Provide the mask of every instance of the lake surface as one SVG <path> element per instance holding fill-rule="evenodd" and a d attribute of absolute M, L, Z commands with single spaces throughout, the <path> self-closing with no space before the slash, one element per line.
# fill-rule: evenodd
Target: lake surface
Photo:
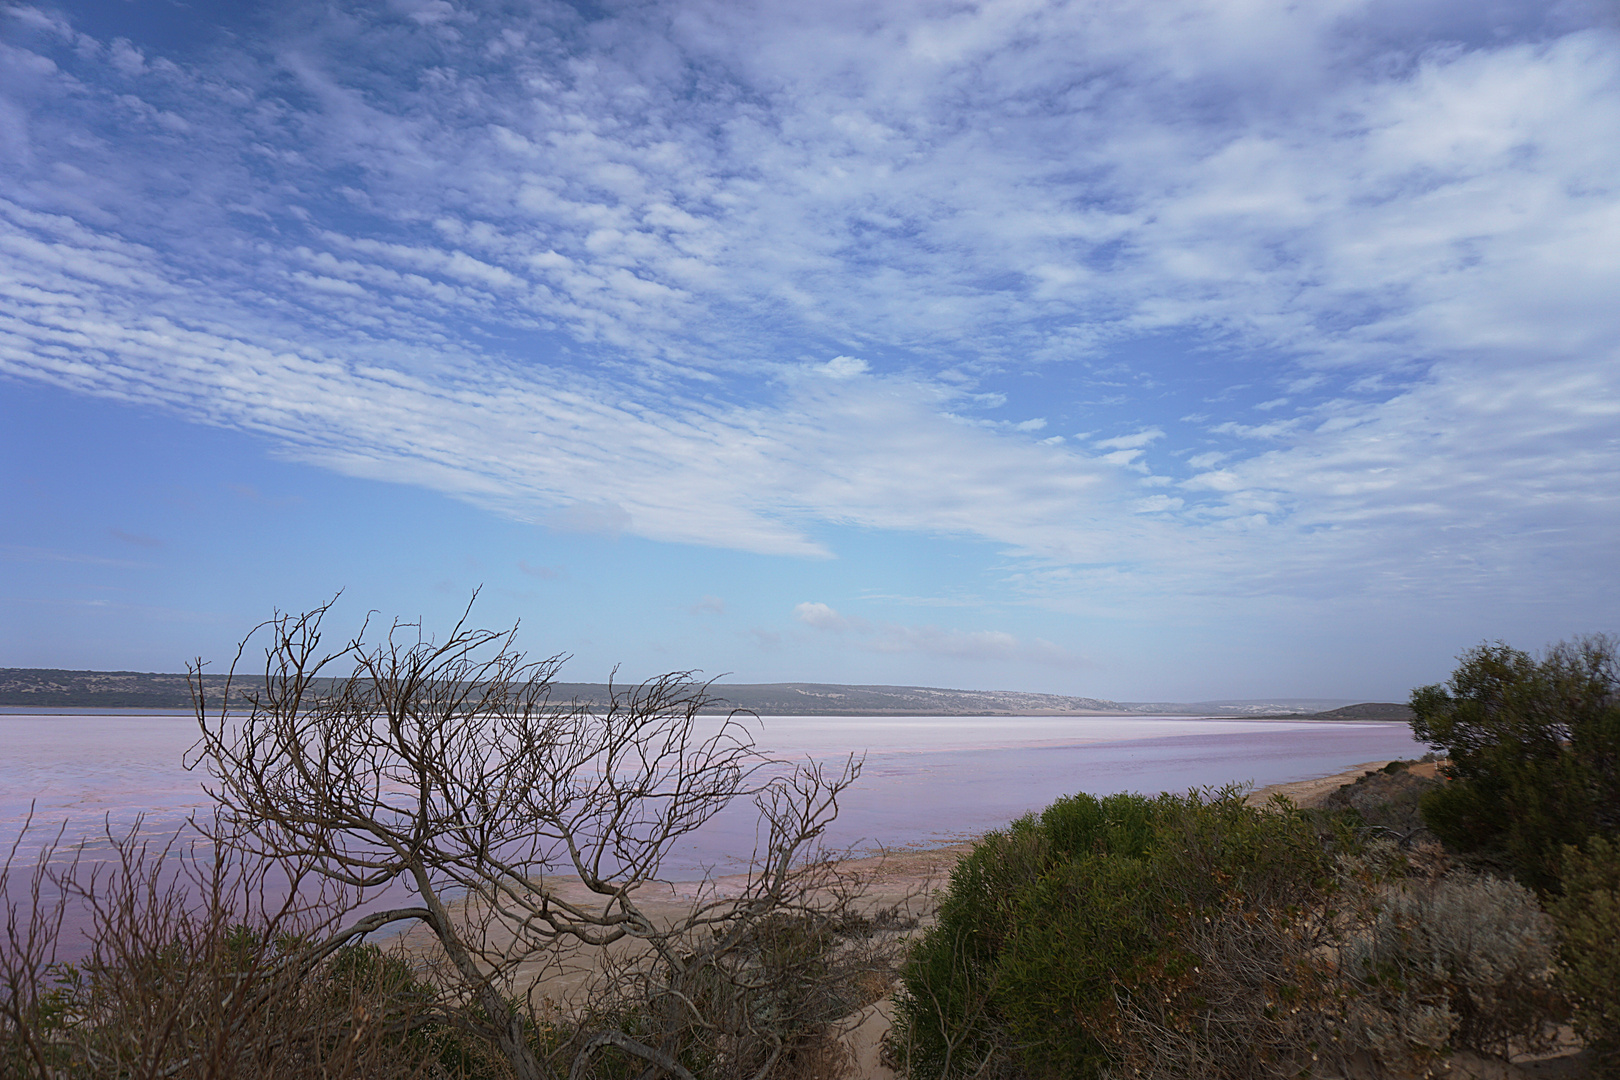
<path fill-rule="evenodd" d="M 755 730 L 760 747 L 786 759 L 840 760 L 849 754 L 866 754 L 862 778 L 842 799 L 840 817 L 826 837 L 833 848 L 938 844 L 982 833 L 1072 792 L 1179 791 L 1241 781 L 1261 786 L 1335 773 L 1361 763 L 1423 754 L 1404 723 L 1333 723 L 1151 717 L 766 717 Z M 195 721 L 190 715 L 0 715 L 0 842 L 9 847 L 33 804 L 36 825 L 68 822 L 67 839 L 96 835 L 106 820 L 125 827 L 141 815 L 155 830 L 174 828 L 189 814 L 209 808 L 202 771 L 186 771 L 182 759 L 197 737 Z M 679 879 L 732 865 L 735 856 L 753 850 L 753 812 L 741 806 L 714 822 L 666 863 L 666 876 Z"/>

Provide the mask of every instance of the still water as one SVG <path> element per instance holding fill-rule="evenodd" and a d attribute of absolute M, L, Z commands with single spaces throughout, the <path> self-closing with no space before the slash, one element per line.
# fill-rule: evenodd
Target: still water
<path fill-rule="evenodd" d="M 1338 723 L 1144 717 L 766 717 L 752 731 L 761 748 L 783 759 L 835 761 L 864 753 L 863 776 L 842 798 L 839 818 L 826 837 L 832 848 L 936 844 L 975 835 L 1073 792 L 1180 791 L 1242 781 L 1260 786 L 1330 774 L 1369 761 L 1418 756 L 1424 751 L 1403 723 Z M 36 824 L 68 823 L 66 839 L 95 835 L 106 821 L 126 826 L 142 815 L 154 830 L 173 829 L 189 814 L 209 808 L 202 770 L 187 771 L 182 760 L 196 738 L 195 719 L 185 715 L 56 715 L 0 714 L 0 842 L 9 848 L 32 805 Z M 664 874 L 676 880 L 726 868 L 753 848 L 753 815 L 740 806 L 673 853 Z"/>

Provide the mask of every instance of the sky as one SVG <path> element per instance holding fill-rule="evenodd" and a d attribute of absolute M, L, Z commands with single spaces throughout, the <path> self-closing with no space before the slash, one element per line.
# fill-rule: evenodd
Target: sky
<path fill-rule="evenodd" d="M 1032 690 L 1142 701 L 1291 695 L 1392 700 L 1448 674 L 1459 651 L 1498 638 L 1527 649 L 1620 624 L 1620 11 L 1613 3 L 1494 0 L 989 0 L 253 3 L 89 0 L 0 6 L 0 665 L 176 671 L 196 657 L 220 670 L 255 623 L 332 600 L 335 633 L 376 612 L 444 631 L 477 593 L 475 622 L 511 625 L 534 655 L 570 654 L 563 677 L 583 681 L 691 669 L 741 682 L 794 680 Z"/>

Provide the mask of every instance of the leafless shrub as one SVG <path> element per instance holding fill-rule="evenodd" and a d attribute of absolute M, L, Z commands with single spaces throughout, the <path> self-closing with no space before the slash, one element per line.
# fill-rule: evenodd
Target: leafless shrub
<path fill-rule="evenodd" d="M 1150 1080 L 1263 1080 L 1337 1074 L 1356 1052 L 1342 1037 L 1344 1003 L 1352 990 L 1336 979 L 1334 967 L 1324 956 L 1331 950 L 1335 928 L 1321 913 L 1230 902 L 1223 911 L 1205 918 L 1189 917 L 1180 936 L 1183 956 L 1197 959 L 1172 970 L 1166 965 L 1148 975 L 1136 993 L 1118 998 L 1114 1037 L 1121 1054 L 1112 1075 Z"/>
<path fill-rule="evenodd" d="M 32 827 L 32 813 L 9 850 L 0 874 L 0 904 L 4 905 L 4 939 L 0 943 L 0 1062 L 5 1074 L 27 1070 L 49 1076 L 56 1053 L 45 1033 L 53 1026 L 58 1006 L 50 992 L 49 974 L 55 965 L 66 905 L 48 895 L 49 854 L 53 853 L 60 839 L 46 843 L 32 868 L 20 864 L 17 856 Z"/>
<path fill-rule="evenodd" d="M 666 930 L 636 943 L 641 947 L 602 956 L 595 981 L 577 995 L 578 1007 L 562 1018 L 573 1038 L 552 1057 L 566 1065 L 569 1077 L 618 1076 L 631 1063 L 651 1064 L 675 1076 L 698 1075 L 710 1080 L 830 1076 L 849 1062 L 837 1039 L 838 1023 L 884 995 L 893 979 L 903 932 L 916 924 L 903 905 L 874 908 L 864 902 L 868 876 L 844 869 L 835 857 L 823 853 L 736 882 L 708 883 L 690 908 L 664 923 Z M 766 803 L 765 819 L 771 826 L 761 848 L 780 851 L 784 838 L 803 831 L 806 813 L 819 817 L 817 791 L 826 794 L 837 781 L 810 766 Z"/>
<path fill-rule="evenodd" d="M 633 1074 L 764 1078 L 787 1068 L 824 1026 L 851 1007 L 852 974 L 893 964 L 891 941 L 864 928 L 852 883 L 838 877 L 816 846 L 860 763 L 832 771 L 806 765 L 784 777 L 756 748 L 739 714 L 699 722 L 712 703 L 707 688 L 680 672 L 612 694 L 605 708 L 549 700 L 558 657 L 533 663 L 513 649 L 514 633 L 455 627 L 443 642 L 428 641 L 414 625 L 396 623 L 377 645 L 359 635 L 332 652 L 321 647 L 323 609 L 269 621 L 262 684 L 242 692 L 231 682 L 212 708 L 194 683 L 201 738 L 196 751 L 223 814 L 214 840 L 245 857 L 306 866 L 314 876 L 361 896 L 400 881 L 416 902 L 372 915 L 369 926 L 418 923 L 434 935 L 446 999 L 463 1005 L 458 1020 L 493 1043 L 516 1080 L 536 1080 L 555 1070 L 571 1077 Z M 669 848 L 739 798 L 753 798 L 760 815 L 760 844 L 741 888 L 710 892 L 685 911 L 661 914 L 646 904 Z M 559 1015 L 535 1001 L 535 979 L 581 949 L 600 953 L 603 975 L 586 1004 Z"/>
<path fill-rule="evenodd" d="M 335 897 L 299 891 L 299 868 L 243 862 L 180 833 L 149 842 L 138 825 L 124 834 L 109 833 L 96 861 L 46 843 L 25 877 L 15 847 L 0 874 L 7 930 L 0 947 L 0 1069 L 6 1076 L 113 1078 L 337 1078 L 385 1075 L 405 1078 L 421 1073 L 401 1034 L 425 1019 L 425 1001 L 389 978 L 381 951 L 343 951 L 347 938 L 332 925 L 346 908 Z M 82 940 L 63 940 L 64 926 L 81 923 Z M 72 964 L 57 960 L 71 950 Z"/>

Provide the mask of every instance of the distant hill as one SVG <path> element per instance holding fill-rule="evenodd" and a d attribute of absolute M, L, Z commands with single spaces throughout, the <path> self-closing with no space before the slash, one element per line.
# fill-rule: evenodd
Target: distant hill
<path fill-rule="evenodd" d="M 717 684 L 710 690 L 722 706 L 750 710 L 766 715 L 823 714 L 871 715 L 875 714 L 964 715 L 1031 714 L 1130 714 L 1133 710 L 1114 702 L 1098 699 L 1033 693 L 965 691 L 921 687 L 859 686 L 807 683 Z M 164 709 L 189 708 L 191 700 L 185 675 L 181 674 L 0 668 L 0 706 L 54 708 L 131 708 Z M 553 683 L 553 700 L 604 703 L 610 690 L 605 683 Z M 215 695 L 223 691 L 224 675 L 206 675 L 202 685 Z M 239 676 L 238 686 L 251 685 Z"/>
<path fill-rule="evenodd" d="M 1320 715 L 1323 711 L 1351 705 L 1350 699 L 1280 698 L 1261 699 L 1226 699 L 1186 703 L 1182 702 L 1122 702 L 1116 704 L 1129 713 L 1151 715 L 1155 714 L 1271 718 L 1295 718 Z"/>
<path fill-rule="evenodd" d="M 809 683 L 729 684 L 716 684 L 711 691 L 735 707 L 747 709 L 763 715 L 1105 715 L 1130 714 L 1130 708 L 1106 699 L 1008 691 L 973 691 L 911 686 L 851 685 Z"/>
<path fill-rule="evenodd" d="M 1415 715 L 1409 705 L 1397 703 L 1376 702 L 1351 705 L 1328 711 L 1310 714 L 1310 719 L 1341 720 L 1411 721 Z"/>
<path fill-rule="evenodd" d="M 1195 702 L 1120 702 L 1097 698 L 1011 691 L 977 691 L 926 687 L 805 683 L 736 684 L 716 683 L 711 689 L 720 706 L 748 710 L 764 715 L 1097 715 L 1162 715 L 1344 719 L 1410 719 L 1405 706 L 1383 703 L 1355 705 L 1341 699 L 1256 699 Z M 185 709 L 192 704 L 184 674 L 12 668 L 0 670 L 0 706 L 34 708 Z M 553 700 L 601 703 L 608 699 L 606 683 L 554 683 Z M 223 690 L 223 674 L 205 675 L 203 687 L 215 697 Z M 251 685 L 252 680 L 239 677 L 237 686 Z"/>
<path fill-rule="evenodd" d="M 187 708 L 191 702 L 185 675 L 123 671 L 76 671 L 72 670 L 11 668 L 0 670 L 0 705 L 14 706 L 103 708 Z M 212 675 L 208 680 L 222 687 L 224 678 Z"/>

